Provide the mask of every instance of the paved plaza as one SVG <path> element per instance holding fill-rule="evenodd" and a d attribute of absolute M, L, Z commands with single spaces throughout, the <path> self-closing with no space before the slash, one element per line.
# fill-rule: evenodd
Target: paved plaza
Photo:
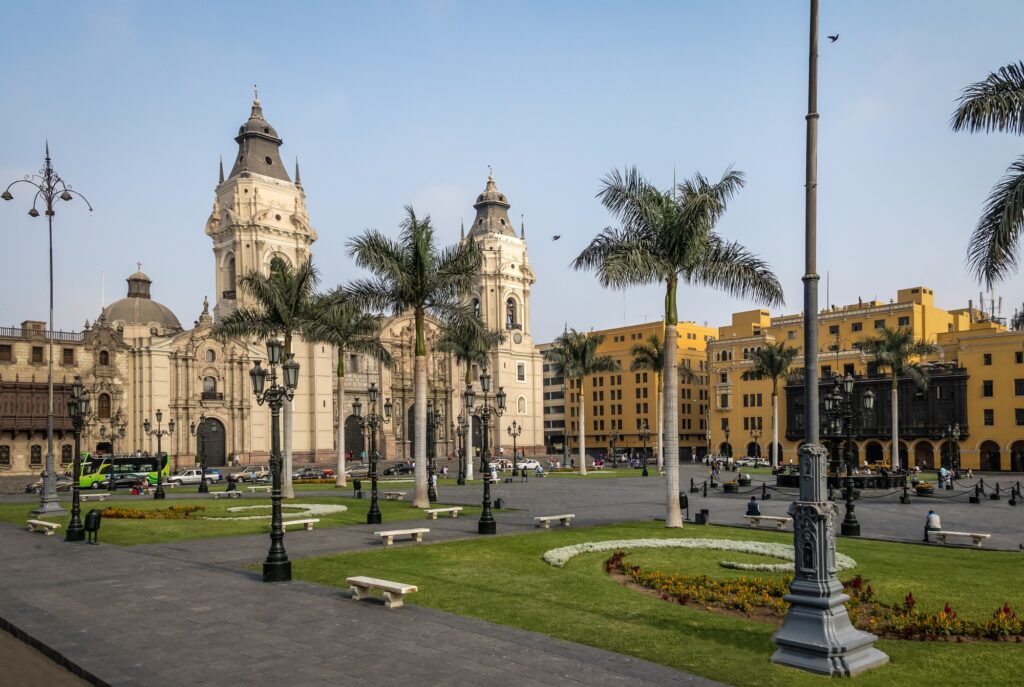
<path fill-rule="evenodd" d="M 351 603 L 348 592 L 302 582 L 268 586 L 248 566 L 262 562 L 269 542 L 265 535 L 210 539 L 131 547 L 71 545 L 59 538 L 31 534 L 16 526 L 1 524 L 0 543 L 5 553 L 0 562 L 0 622 L 46 647 L 75 672 L 98 684 L 123 685 L 331 684 L 428 685 L 711 685 L 710 681 L 641 660 L 414 605 L 389 611 L 377 603 Z M 663 518 L 664 481 L 653 478 L 538 479 L 497 485 L 492 492 L 509 508 L 496 513 L 499 536 L 529 532 L 544 536 L 533 524 L 534 515 L 575 512 L 577 527 Z M 901 505 L 895 492 L 876 499 L 867 491 L 856 509 L 866 537 L 919 542 L 928 508 L 939 511 L 946 529 L 992 533 L 986 548 L 1020 549 L 1024 506 L 1010 507 L 1007 499 L 968 504 L 968 490 L 960 489 L 934 498 L 914 498 L 910 505 Z M 291 559 L 347 551 L 378 549 L 382 546 L 372 532 L 380 526 L 362 525 L 287 534 L 285 541 Z M 748 495 L 724 496 L 714 490 L 706 497 L 690 493 L 691 510 L 708 509 L 712 524 L 741 525 Z M 475 517 L 430 521 L 430 543 L 477 537 Z M 443 487 L 440 501 L 470 505 L 479 503 L 480 486 Z M 793 492 L 785 490 L 761 505 L 765 515 L 784 515 Z M 680 484 L 704 480 L 703 466 L 683 466 Z M 33 500 L 24 495 L 0 497 L 5 502 Z M 81 684 L 69 673 L 67 681 L 40 684 Z M 18 658 L 4 652 L 0 667 Z M 337 495 L 333 489 L 299 495 Z M 170 494 L 168 502 L 197 495 Z M 696 534 L 702 528 L 688 524 L 686 532 Z M 1007 487 L 1016 477 L 998 477 Z"/>

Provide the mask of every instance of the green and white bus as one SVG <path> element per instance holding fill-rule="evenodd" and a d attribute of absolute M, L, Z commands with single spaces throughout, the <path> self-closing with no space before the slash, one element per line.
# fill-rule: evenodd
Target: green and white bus
<path fill-rule="evenodd" d="M 97 489 L 101 488 L 101 483 L 108 479 L 111 473 L 118 476 L 127 475 L 146 476 L 151 485 L 157 482 L 158 456 L 137 456 L 133 455 L 115 456 L 108 455 L 96 456 L 83 455 L 79 487 Z M 160 472 L 165 481 L 169 474 L 169 462 L 166 452 L 159 457 Z"/>

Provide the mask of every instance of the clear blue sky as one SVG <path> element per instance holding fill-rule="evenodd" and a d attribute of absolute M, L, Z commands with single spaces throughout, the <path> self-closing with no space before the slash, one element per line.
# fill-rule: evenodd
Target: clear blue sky
<path fill-rule="evenodd" d="M 38 168 L 47 137 L 59 172 L 97 207 L 93 217 L 75 204 L 63 205 L 56 219 L 56 327 L 76 329 L 99 313 L 103 272 L 108 302 L 122 296 L 137 259 L 154 281 L 153 293 L 189 327 L 214 289 L 211 243 L 202 231 L 212 204 L 219 155 L 232 158 L 236 128 L 248 117 L 252 83 L 259 84 L 265 114 L 284 139 L 283 159 L 300 157 L 311 219 L 321 238 L 313 247 L 326 287 L 354 277 L 345 242 L 368 226 L 394 231 L 408 202 L 433 217 L 443 240 L 454 241 L 491 164 L 515 218 L 524 213 L 531 261 L 539 277 L 531 297 L 534 340 L 549 341 L 564 327 L 601 328 L 661 317 L 660 291 L 602 292 L 591 274 L 570 272 L 567 264 L 610 219 L 595 198 L 599 180 L 611 168 L 634 164 L 661 187 L 698 170 L 714 177 L 731 165 L 748 173 L 748 183 L 720 224 L 721 234 L 743 243 L 770 262 L 786 289 L 786 312 L 801 311 L 807 2 L 738 1 L 477 3 L 437 1 L 380 3 L 36 2 L 5 5 L 0 96 L 0 181 L 6 183 Z M 980 288 L 963 270 L 966 243 L 989 189 L 1024 148 L 1024 138 L 953 133 L 947 124 L 960 88 L 1019 58 L 1024 2 L 822 0 L 819 270 L 829 274 L 832 304 L 892 297 L 901 286 L 930 285 L 941 307 L 964 307 Z M 46 318 L 46 235 L 44 218 L 30 219 L 25 195 L 0 206 L 5 255 L 0 302 L 0 325 Z M 758 306 L 707 290 L 686 289 L 680 295 L 680 317 L 716 325 L 727 323 L 730 312 Z M 1019 277 L 1001 286 L 1005 315 L 1024 299 Z"/>

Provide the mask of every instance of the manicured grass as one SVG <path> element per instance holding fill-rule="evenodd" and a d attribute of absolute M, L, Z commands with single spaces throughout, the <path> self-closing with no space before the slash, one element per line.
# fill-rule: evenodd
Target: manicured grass
<path fill-rule="evenodd" d="M 265 534 L 269 532 L 270 520 L 212 520 L 194 519 L 172 520 L 128 519 L 104 518 L 100 531 L 101 542 L 127 546 L 140 544 L 161 543 L 205 538 Z M 269 509 L 258 511 L 228 512 L 228 508 L 240 506 L 270 506 L 270 498 L 253 498 L 247 495 L 240 499 L 171 499 L 157 501 L 149 497 L 139 497 L 129 500 L 111 500 L 101 503 L 94 502 L 82 503 L 82 518 L 89 510 L 107 507 L 151 510 L 171 507 L 201 506 L 205 509 L 195 515 L 203 517 L 232 517 L 269 514 Z M 285 500 L 283 504 L 285 520 L 289 517 L 289 506 L 296 503 L 343 505 L 350 509 L 341 513 L 313 516 L 321 519 L 317 527 L 331 528 L 365 523 L 369 499 L 310 497 L 300 497 L 293 500 Z M 378 500 L 384 523 L 424 519 L 423 511 L 411 507 L 409 503 Z M 32 503 L 0 504 L 0 521 L 23 525 L 36 504 Z M 58 534 L 63 534 L 70 519 L 70 514 L 60 518 L 44 518 L 63 525 Z M 479 514 L 479 508 L 466 508 L 463 515 Z M 62 504 L 70 511 L 70 503 L 62 500 Z"/>
<path fill-rule="evenodd" d="M 606 576 L 602 566 L 609 553 L 579 555 L 559 570 L 540 560 L 545 550 L 581 542 L 624 538 L 701 537 L 790 542 L 793 535 L 715 527 L 668 530 L 658 524 L 640 523 L 596 528 L 554 530 L 530 534 L 337 555 L 293 562 L 296 577 L 345 588 L 345 576 L 362 574 L 416 584 L 420 591 L 408 598 L 410 602 L 538 632 L 650 660 L 736 685 L 824 685 L 830 680 L 771 664 L 773 624 L 680 606 L 622 587 Z M 843 576 L 864 575 L 883 600 L 899 601 L 912 590 L 921 610 L 938 611 L 947 600 L 963 617 L 985 618 L 1006 600 L 1020 613 L 1024 604 L 1024 591 L 1019 584 L 1020 554 L 843 539 L 838 548 L 858 561 L 858 567 Z M 882 640 L 877 645 L 891 657 L 890 665 L 857 677 L 858 686 L 912 685 L 1016 684 L 1024 668 L 1024 652 L 1014 643 L 955 643 Z M 732 577 L 742 573 L 718 567 L 719 560 L 755 560 L 751 555 L 686 550 L 636 550 L 626 560 L 666 571 Z"/>

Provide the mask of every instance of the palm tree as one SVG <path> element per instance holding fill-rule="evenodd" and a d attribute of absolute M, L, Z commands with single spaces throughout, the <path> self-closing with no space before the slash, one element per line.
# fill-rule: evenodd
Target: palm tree
<path fill-rule="evenodd" d="M 283 337 L 285 359 L 292 354 L 293 336 L 301 334 L 310 317 L 313 294 L 319 278 L 316 269 L 308 259 L 293 268 L 280 258 L 273 258 L 267 276 L 254 269 L 240 278 L 239 285 L 255 302 L 254 306 L 239 307 L 216 324 L 214 331 L 218 336 L 229 337 L 253 336 L 262 341 L 276 337 Z M 294 498 L 291 476 L 292 472 L 292 403 L 285 398 L 283 418 L 283 451 L 284 455 L 283 494 L 284 498 Z"/>
<path fill-rule="evenodd" d="M 414 378 L 414 431 L 415 491 L 413 507 L 429 508 L 426 479 L 426 408 L 427 382 L 425 321 L 428 313 L 442 321 L 471 321 L 473 314 L 467 300 L 481 267 L 482 253 L 473 240 L 443 248 L 438 247 L 429 216 L 419 219 L 410 205 L 405 207 L 407 215 L 402 224 L 398 240 L 393 240 L 374 230 L 368 230 L 348 243 L 350 257 L 354 258 L 357 265 L 370 271 L 374 277 L 355 280 L 347 289 L 348 293 L 367 306 L 401 315 L 412 310 L 415 321 Z"/>
<path fill-rule="evenodd" d="M 1011 164 L 1006 174 L 991 190 L 981 216 L 969 242 L 968 253 L 968 265 L 977 277 L 989 287 L 1015 270 L 1018 265 L 1017 253 L 1024 224 L 1024 155 Z M 963 90 L 951 123 L 953 131 L 1000 131 L 1018 134 L 1024 133 L 1024 61 L 1008 65 L 989 75 L 984 81 L 972 84 Z"/>
<path fill-rule="evenodd" d="M 554 364 L 556 374 L 565 378 L 576 380 L 578 409 L 579 454 L 580 452 L 579 475 L 586 475 L 585 430 L 583 391 L 583 381 L 590 375 L 619 369 L 618 363 L 608 355 L 598 355 L 597 348 L 604 340 L 604 335 L 592 333 L 582 333 L 570 328 L 555 340 L 552 347 L 544 353 L 544 357 Z"/>
<path fill-rule="evenodd" d="M 892 435 L 891 466 L 893 470 L 898 470 L 900 466 L 898 432 L 898 379 L 901 374 L 911 378 L 920 389 L 927 388 L 927 378 L 917 363 L 912 360 L 928 355 L 938 350 L 936 345 L 914 338 L 912 330 L 900 328 L 895 330 L 886 327 L 878 331 L 877 335 L 855 343 L 854 346 L 873 358 L 880 366 L 888 368 L 891 374 Z"/>
<path fill-rule="evenodd" d="M 778 465 L 778 383 L 780 379 L 786 376 L 793 361 L 798 354 L 797 349 L 787 346 L 782 341 L 755 349 L 750 356 L 754 364 L 752 373 L 770 378 L 772 383 L 772 434 L 771 465 L 774 470 Z"/>
<path fill-rule="evenodd" d="M 436 344 L 438 350 L 450 353 L 455 357 L 456 361 L 466 366 L 465 381 L 467 388 L 472 384 L 471 367 L 474 363 L 486 367 L 489 353 L 499 344 L 506 340 L 505 332 L 498 330 L 488 330 L 477 317 L 468 322 L 459 320 L 445 323 Z M 472 415 L 469 408 L 465 408 L 466 418 L 469 423 L 464 444 L 466 479 L 473 479 L 473 474 Z"/>
<path fill-rule="evenodd" d="M 312 310 L 312 319 L 304 328 L 304 337 L 334 346 L 337 350 L 338 360 L 336 370 L 338 384 L 337 417 L 338 422 L 337 439 L 337 463 L 336 486 L 345 487 L 347 483 L 345 457 L 345 392 L 346 354 L 363 354 L 375 359 L 385 366 L 391 366 L 393 361 L 389 351 L 380 342 L 380 318 L 366 312 L 339 288 L 333 292 L 315 297 Z"/>
<path fill-rule="evenodd" d="M 741 297 L 752 297 L 769 305 L 781 303 L 783 299 L 782 287 L 766 263 L 737 243 L 727 242 L 715 232 L 715 225 L 726 209 L 728 201 L 743 184 L 743 173 L 729 169 L 716 184 L 699 174 L 668 191 L 660 191 L 632 168 L 623 173 L 613 170 L 603 181 L 599 197 L 606 208 L 622 222 L 621 228 L 605 228 L 573 262 L 574 269 L 594 269 L 603 286 L 619 288 L 661 282 L 665 287 L 665 341 L 664 372 L 666 477 L 666 527 L 682 527 L 682 519 L 678 498 L 678 371 L 675 363 L 678 331 L 677 292 L 680 283 L 713 287 Z"/>

